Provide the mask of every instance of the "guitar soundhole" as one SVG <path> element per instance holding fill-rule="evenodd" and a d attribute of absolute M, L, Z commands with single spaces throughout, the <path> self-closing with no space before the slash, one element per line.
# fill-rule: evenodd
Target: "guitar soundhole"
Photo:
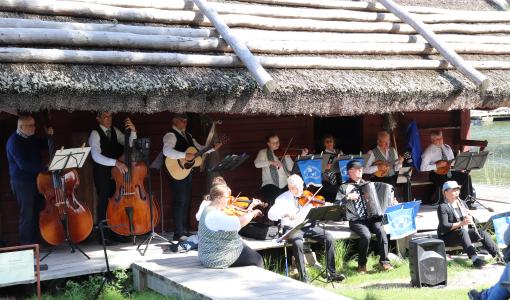
<path fill-rule="evenodd" d="M 184 163 L 184 167 L 185 169 L 189 169 L 193 167 L 194 164 L 194 160 L 189 162 Z"/>

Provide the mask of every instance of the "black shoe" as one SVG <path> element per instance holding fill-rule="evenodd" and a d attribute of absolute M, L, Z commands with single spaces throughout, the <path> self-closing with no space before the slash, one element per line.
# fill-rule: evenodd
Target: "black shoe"
<path fill-rule="evenodd" d="M 473 266 L 477 268 L 481 268 L 486 265 L 486 261 L 485 260 L 481 258 L 477 258 L 473 263 Z"/>
<path fill-rule="evenodd" d="M 334 274 L 329 274 L 329 279 L 332 281 L 340 282 L 346 279 L 345 275 L 337 273 L 332 273 Z"/>
<path fill-rule="evenodd" d="M 175 234 L 173 235 L 173 239 L 171 240 L 176 241 L 183 241 L 187 239 L 188 235 L 184 234 L 186 233 L 182 233 L 180 234 Z"/>
<path fill-rule="evenodd" d="M 476 290 L 473 289 L 468 292 L 468 296 L 470 300 L 481 300 L 481 298 L 480 293 Z"/>
<path fill-rule="evenodd" d="M 476 208 L 475 203 L 474 201 L 471 201 L 466 203 L 469 210 L 477 210 L 477 206 Z"/>

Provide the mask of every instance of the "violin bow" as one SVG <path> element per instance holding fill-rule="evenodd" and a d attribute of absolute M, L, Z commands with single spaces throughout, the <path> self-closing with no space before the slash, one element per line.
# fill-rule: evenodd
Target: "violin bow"
<path fill-rule="evenodd" d="M 287 176 L 290 176 L 290 172 L 287 168 L 285 162 L 284 164 L 284 160 L 286 153 L 287 153 L 290 146 L 293 140 L 294 136 L 292 136 L 287 145 L 281 158 L 280 157 L 280 162 L 282 165 L 282 167 L 285 172 Z"/>
<path fill-rule="evenodd" d="M 318 187 L 320 188 L 309 198 L 307 202 L 303 207 L 307 205 L 311 202 L 311 200 L 315 198 L 315 196 L 319 193 L 323 186 L 320 186 L 322 187 Z"/>

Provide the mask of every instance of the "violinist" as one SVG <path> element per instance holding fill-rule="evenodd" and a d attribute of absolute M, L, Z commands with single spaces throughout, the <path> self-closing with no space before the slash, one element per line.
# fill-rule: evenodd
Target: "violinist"
<path fill-rule="evenodd" d="M 29 115 L 19 115 L 17 122 L 17 129 L 8 139 L 6 145 L 6 151 L 9 168 L 10 183 L 13 194 L 19 206 L 19 243 L 22 245 L 39 243 L 39 232 L 38 219 L 39 213 L 37 204 L 43 201 L 41 196 L 38 192 L 36 184 L 36 179 L 39 172 L 46 171 L 47 167 L 42 162 L 41 152 L 47 151 L 47 140 L 39 138 L 35 136 L 36 127 L 34 118 Z M 50 126 L 47 130 L 47 135 L 53 135 L 53 130 Z"/>
<path fill-rule="evenodd" d="M 393 269 L 388 258 L 388 242 L 386 233 L 382 225 L 382 218 L 368 218 L 367 209 L 360 189 L 360 185 L 366 182 L 362 179 L 363 171 L 362 164 L 356 160 L 352 160 L 347 163 L 347 167 L 349 179 L 345 184 L 341 185 L 336 198 L 335 204 L 345 205 L 346 209 L 346 216 L 349 222 L 349 228 L 359 236 L 358 243 L 358 266 L 357 271 L 363 274 L 367 272 L 366 266 L 369 247 L 372 232 L 376 234 L 379 256 L 380 268 L 384 271 Z"/>
<path fill-rule="evenodd" d="M 449 171 L 444 176 L 436 173 L 437 169 L 445 167 L 449 168 L 450 162 L 454 160 L 454 154 L 451 147 L 444 143 L 442 131 L 434 130 L 430 132 L 430 139 L 431 143 L 422 154 L 422 160 L 420 170 L 424 172 L 430 171 L 429 178 L 433 182 L 437 189 L 441 188 L 445 181 L 453 180 L 459 183 L 462 187 L 460 193 L 461 199 L 465 199 L 471 196 L 475 199 L 474 190 L 472 186 L 472 181 L 469 177 L 469 174 L 459 171 Z M 477 208 L 474 205 L 474 201 L 466 201 L 468 208 L 473 210 Z M 469 193 L 471 190 L 471 195 Z"/>
<path fill-rule="evenodd" d="M 210 205 L 206 207 L 200 217 L 198 233 L 199 241 L 198 256 L 202 265 L 209 268 L 224 268 L 242 266 L 253 266 L 264 267 L 262 256 L 243 243 L 238 233 L 239 230 L 250 222 L 253 218 L 262 214 L 260 210 L 253 210 L 241 216 L 230 216 L 222 212 L 231 198 L 231 190 L 225 185 L 218 184 L 212 187 L 209 194 L 211 201 Z"/>
<path fill-rule="evenodd" d="M 303 195 L 303 180 L 299 175 L 295 174 L 287 178 L 288 190 L 276 198 L 275 203 L 268 211 L 268 218 L 273 221 L 281 220 L 281 225 L 284 231 L 288 231 L 297 225 L 303 222 L 310 209 L 314 207 L 312 203 L 313 199 L 308 199 L 304 203 L 300 204 L 299 198 Z M 303 228 L 294 235 L 290 237 L 292 241 L 293 254 L 297 262 L 297 266 L 301 281 L 309 283 L 309 281 L 305 267 L 304 260 L 303 242 L 304 238 L 308 238 L 320 242 L 321 246 L 325 241 L 326 249 L 326 260 L 328 275 L 328 279 L 335 281 L 342 281 L 345 276 L 336 272 L 335 261 L 335 250 L 333 237 L 327 232 L 322 229 L 312 226 Z"/>
<path fill-rule="evenodd" d="M 374 174 L 378 171 L 380 171 L 381 176 L 372 176 L 370 180 L 372 181 L 383 182 L 395 186 L 396 184 L 398 172 L 401 168 L 404 160 L 402 156 L 398 156 L 396 149 L 390 146 L 390 134 L 386 131 L 379 131 L 377 137 L 377 146 L 368 152 L 369 157 L 365 165 L 364 172 L 367 174 Z"/>
<path fill-rule="evenodd" d="M 267 148 L 260 150 L 254 162 L 255 167 L 262 169 L 262 183 L 260 191 L 264 200 L 270 205 L 272 205 L 278 196 L 287 190 L 287 186 L 286 182 L 294 163 L 288 154 L 280 158 L 274 153 L 280 148 L 280 141 L 277 134 L 270 134 L 266 139 Z M 306 155 L 308 151 L 306 148 L 301 151 L 301 155 Z"/>
<path fill-rule="evenodd" d="M 121 173 L 126 173 L 128 169 L 126 165 L 119 159 L 122 155 L 124 150 L 124 133 L 112 125 L 112 120 L 113 116 L 111 112 L 99 112 L 96 117 L 97 125 L 95 129 L 91 131 L 88 141 L 91 151 L 93 166 L 94 182 L 98 198 L 97 209 L 97 222 L 105 219 L 108 200 L 115 193 L 115 182 L 112 178 L 111 169 L 114 167 L 118 168 Z M 136 129 L 132 121 L 128 117 L 124 121 L 124 129 L 131 129 L 129 140 L 131 144 L 137 136 Z M 116 243 L 112 240 L 125 241 L 122 237 L 116 235 L 108 229 L 105 233 L 105 243 L 110 245 Z M 100 245 L 103 241 L 99 239 Z"/>

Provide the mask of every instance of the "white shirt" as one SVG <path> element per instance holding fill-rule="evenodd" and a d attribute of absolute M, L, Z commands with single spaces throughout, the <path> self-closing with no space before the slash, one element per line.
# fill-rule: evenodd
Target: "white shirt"
<path fill-rule="evenodd" d="M 97 130 L 93 130 L 89 136 L 88 143 L 91 148 L 91 155 L 93 160 L 97 163 L 104 166 L 115 166 L 116 162 L 116 159 L 107 157 L 101 154 L 102 153 L 100 143 L 100 136 Z M 117 140 L 120 144 L 124 146 L 124 134 L 120 130 L 115 127 L 111 127 L 115 130 Z M 131 146 L 133 141 L 137 138 L 136 132 L 131 131 L 130 140 L 130 144 Z M 98 126 L 104 131 L 105 135 L 108 128 L 101 125 Z"/>
<path fill-rule="evenodd" d="M 163 140 L 163 154 L 167 157 L 171 158 L 172 159 L 181 159 L 185 158 L 186 153 L 175 150 L 175 146 L 177 141 L 177 138 L 173 132 L 169 132 L 164 135 Z M 192 139 L 193 143 L 195 147 L 199 150 L 201 150 L 205 148 L 205 147 L 201 145 L 193 138 Z M 181 131 L 174 126 L 172 128 L 178 132 L 180 132 L 182 136 L 186 139 L 185 135 L 181 133 Z M 214 147 L 212 149 L 206 152 L 207 153 L 214 151 Z"/>
<path fill-rule="evenodd" d="M 231 216 L 227 215 L 223 212 L 215 209 L 208 213 L 204 221 L 205 225 L 209 230 L 215 231 L 239 231 L 241 228 L 241 224 L 239 218 L 236 216 Z"/>
<path fill-rule="evenodd" d="M 255 168 L 262 168 L 262 187 L 269 184 L 277 185 L 273 181 L 271 174 L 269 161 L 267 155 L 267 148 L 266 148 L 259 151 L 257 156 L 254 162 Z M 277 169 L 278 175 L 278 188 L 284 188 L 287 184 L 287 175 L 282 167 Z M 294 164 L 290 157 L 291 156 L 286 155 L 283 161 L 287 167 L 287 170 L 290 172 L 292 169 Z M 277 160 L 276 155 L 274 160 Z"/>
<path fill-rule="evenodd" d="M 204 209 L 211 204 L 211 201 L 205 200 L 203 200 L 200 205 L 198 210 L 195 216 L 197 221 L 199 221 Z"/>
<path fill-rule="evenodd" d="M 281 220 L 281 225 L 284 226 L 294 227 L 299 224 L 303 222 L 309 211 L 313 208 L 313 204 L 308 204 L 301 208 L 291 191 L 287 191 L 278 196 L 275 200 L 275 204 L 269 209 L 268 214 L 268 218 L 273 221 Z M 294 220 L 290 220 L 288 217 L 282 217 L 286 214 L 296 214 Z"/>
<path fill-rule="evenodd" d="M 372 150 L 369 150 L 367 154 L 369 155 L 369 157 L 363 169 L 363 173 L 370 174 L 371 174 L 375 173 L 378 169 L 377 165 L 372 164 L 376 161 L 375 156 Z M 382 150 L 378 145 L 377 147 L 387 161 L 389 161 L 389 157 L 390 151 L 393 151 L 395 157 L 398 159 L 398 155 L 396 151 L 393 147 L 389 147 L 388 149 L 384 150 Z M 394 163 L 394 171 L 397 172 L 402 168 L 402 164 L 397 161 L 397 162 Z"/>
<path fill-rule="evenodd" d="M 442 159 L 442 154 L 441 149 L 443 149 L 448 161 L 454 160 L 454 154 L 450 146 L 444 143 L 441 147 L 431 144 L 427 148 L 422 154 L 422 160 L 420 168 L 421 171 L 429 171 L 436 170 L 436 162 Z"/>

